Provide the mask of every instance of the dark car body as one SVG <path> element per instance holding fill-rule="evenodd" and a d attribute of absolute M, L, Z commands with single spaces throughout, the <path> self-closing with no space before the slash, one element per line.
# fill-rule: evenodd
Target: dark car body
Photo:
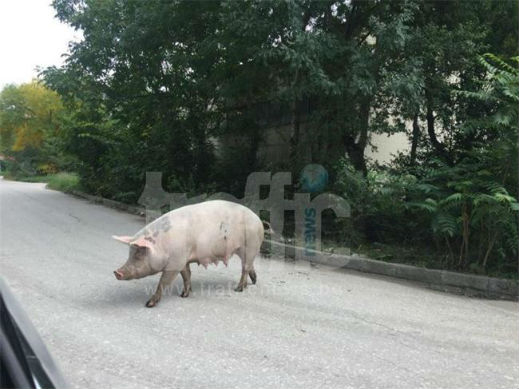
<path fill-rule="evenodd" d="M 9 288 L 4 280 L 0 276 L 0 388 L 65 388 L 67 385 L 41 338 Z"/>

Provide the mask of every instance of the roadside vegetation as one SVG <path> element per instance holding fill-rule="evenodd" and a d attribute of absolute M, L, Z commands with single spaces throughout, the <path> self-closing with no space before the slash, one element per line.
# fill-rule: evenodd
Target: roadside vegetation
<path fill-rule="evenodd" d="M 75 173 L 60 172 L 55 174 L 43 175 L 26 176 L 22 175 L 14 176 L 8 174 L 3 178 L 25 182 L 36 183 L 47 183 L 47 188 L 60 191 L 67 192 L 71 192 L 74 190 L 80 190 L 81 188 L 79 180 L 79 176 Z"/>
<path fill-rule="evenodd" d="M 65 192 L 70 192 L 74 190 L 80 190 L 79 179 L 78 174 L 72 173 L 61 172 L 54 175 L 48 176 L 48 182 L 47 186 L 48 188 Z"/>
<path fill-rule="evenodd" d="M 73 44 L 64 67 L 43 69 L 40 79 L 28 84 L 7 86 L 0 94 L 0 152 L 10 177 L 47 176 L 49 187 L 65 191 L 79 187 L 86 192 L 134 204 L 143 190 L 145 171 L 162 171 L 164 190 L 194 194 L 224 191 L 241 198 L 248 173 L 255 171 L 291 171 L 295 178 L 308 162 L 324 165 L 330 176 L 325 190 L 344 196 L 351 204 L 352 216 L 348 221 L 325 218 L 327 246 L 346 246 L 379 259 L 461 271 L 518 278 L 518 172 L 517 147 L 519 94 L 517 2 L 513 1 L 311 1 L 200 1 L 195 8 L 191 2 L 129 1 L 78 2 L 74 0 L 54 0 L 57 17 L 83 31 L 84 40 Z M 410 148 L 383 165 L 365 157 L 373 134 L 406 133 Z M 269 161 L 267 128 L 284 120 L 285 159 Z M 297 181 L 289 192 L 303 191 Z"/>

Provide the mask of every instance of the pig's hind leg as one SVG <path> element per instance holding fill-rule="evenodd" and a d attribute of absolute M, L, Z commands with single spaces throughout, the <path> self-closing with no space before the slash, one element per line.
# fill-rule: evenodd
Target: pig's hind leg
<path fill-rule="evenodd" d="M 190 266 L 188 262 L 185 267 L 181 272 L 181 275 L 183 279 L 184 287 L 182 292 L 179 297 L 187 298 L 192 290 L 191 285 L 191 275 Z"/>
<path fill-rule="evenodd" d="M 247 286 L 247 281 L 248 273 L 246 270 L 242 269 L 242 273 L 238 286 L 233 290 L 237 292 L 242 292 Z"/>
<path fill-rule="evenodd" d="M 178 271 L 163 271 L 157 287 L 156 291 L 152 297 L 146 302 L 146 307 L 150 308 L 155 306 L 160 300 L 162 296 L 163 291 L 169 286 L 178 274 Z"/>
<path fill-rule="evenodd" d="M 242 274 L 238 286 L 234 290 L 238 292 L 242 292 L 247 286 L 247 280 L 249 276 L 253 284 L 255 284 L 257 279 L 256 273 L 253 266 L 253 262 L 255 257 L 260 250 L 255 247 L 249 246 L 245 248 L 240 248 L 237 252 L 237 254 L 240 258 L 242 262 Z"/>
<path fill-rule="evenodd" d="M 257 275 L 254 268 L 252 267 L 251 271 L 250 269 L 249 272 L 249 276 L 252 282 L 252 284 L 256 284 L 257 279 Z"/>

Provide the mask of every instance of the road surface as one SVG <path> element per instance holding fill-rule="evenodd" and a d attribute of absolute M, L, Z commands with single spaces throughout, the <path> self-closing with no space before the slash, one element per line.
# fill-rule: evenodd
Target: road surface
<path fill-rule="evenodd" d="M 72 388 L 400 388 L 519 388 L 519 316 L 517 303 L 476 299 L 428 290 L 409 283 L 322 267 L 312 268 L 306 263 L 289 264 L 279 260 L 257 258 L 258 284 L 241 293 L 231 291 L 240 276 L 239 259 L 232 260 L 229 267 L 193 268 L 193 295 L 184 300 L 176 295 L 181 280 L 177 278 L 170 296 L 166 296 L 155 309 L 146 309 L 144 304 L 157 282 L 158 276 L 127 282 L 117 281 L 111 272 L 126 259 L 127 247 L 111 239 L 112 234 L 134 234 L 143 224 L 143 219 L 53 191 L 44 189 L 44 185 L 0 180 L 0 270 L 33 321 Z"/>

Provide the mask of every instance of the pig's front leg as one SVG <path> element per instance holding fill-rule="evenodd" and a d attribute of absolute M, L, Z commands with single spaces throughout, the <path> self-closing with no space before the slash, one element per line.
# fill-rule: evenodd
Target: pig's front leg
<path fill-rule="evenodd" d="M 181 275 L 183 279 L 184 287 L 182 292 L 179 297 L 184 297 L 182 298 L 188 297 L 190 292 L 192 291 L 191 286 L 191 275 L 190 266 L 188 262 L 185 267 L 181 272 Z"/>
<path fill-rule="evenodd" d="M 157 287 L 157 289 L 153 296 L 147 301 L 146 306 L 150 308 L 155 306 L 160 300 L 163 292 L 171 283 L 178 274 L 178 271 L 163 271 Z"/>

